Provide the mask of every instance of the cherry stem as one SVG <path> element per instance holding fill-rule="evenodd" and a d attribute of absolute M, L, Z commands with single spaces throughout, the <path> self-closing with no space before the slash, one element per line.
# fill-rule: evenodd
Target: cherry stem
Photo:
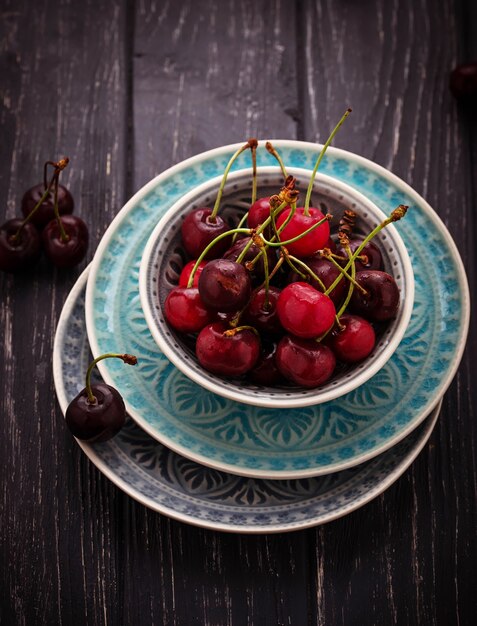
<path fill-rule="evenodd" d="M 272 247 L 276 247 L 285 246 L 295 242 L 306 236 L 308 234 L 313 231 L 325 222 L 330 220 L 332 216 L 328 214 L 326 216 L 298 235 L 286 241 L 274 242 L 264 239 L 265 244 Z"/>
<path fill-rule="evenodd" d="M 368 293 L 361 285 L 355 281 L 354 277 L 347 272 L 333 257 L 331 254 L 323 254 L 323 257 L 330 261 L 340 272 L 340 273 L 358 288 L 364 294 Z M 355 266 L 354 261 L 351 266 L 351 270 Z M 350 254 L 347 258 L 348 259 L 350 258 Z M 329 291 L 327 294 L 328 295 Z"/>
<path fill-rule="evenodd" d="M 59 213 L 58 200 L 59 175 L 59 172 L 55 172 L 55 179 L 54 202 L 54 211 L 55 217 L 57 221 L 60 233 L 60 238 L 62 243 L 68 242 L 70 238 L 66 232 Z"/>
<path fill-rule="evenodd" d="M 223 332 L 224 337 L 225 336 L 230 337 L 234 336 L 237 332 L 239 332 L 243 330 L 249 330 L 253 331 L 259 338 L 259 334 L 257 330 L 257 329 L 252 326 L 248 325 L 241 325 L 243 326 L 238 326 L 227 330 Z"/>
<path fill-rule="evenodd" d="M 282 160 L 279 154 L 274 147 L 271 142 L 267 141 L 265 145 L 267 151 L 275 157 L 279 164 L 284 178 L 286 179 L 288 176 L 286 169 Z"/>
<path fill-rule="evenodd" d="M 289 258 L 306 272 L 305 276 L 306 278 L 306 274 L 317 282 L 324 293 L 326 291 L 326 287 L 323 282 L 316 273 L 312 271 L 310 267 L 304 262 L 297 258 L 289 254 Z"/>
<path fill-rule="evenodd" d="M 363 249 L 380 231 L 391 223 L 403 218 L 407 212 L 408 206 L 404 205 L 399 205 L 396 209 L 392 211 L 391 215 L 373 229 L 363 240 L 354 252 L 343 269 L 346 271 L 350 268 L 352 264 L 361 253 Z M 343 274 L 339 274 L 327 291 L 329 293 L 333 290 L 343 277 Z"/>
<path fill-rule="evenodd" d="M 46 189 L 38 202 L 28 215 L 25 218 L 21 223 L 18 229 L 15 234 L 11 238 L 12 242 L 17 241 L 23 228 L 30 220 L 42 204 L 46 199 L 51 191 L 54 181 L 55 183 L 56 171 L 52 178 Z"/>
<path fill-rule="evenodd" d="M 216 218 L 219 209 L 222 196 L 228 174 L 233 164 L 239 155 L 243 152 L 251 147 L 251 139 L 247 143 L 242 146 L 233 154 L 228 163 L 224 172 L 212 213 L 209 217 L 212 221 Z"/>
<path fill-rule="evenodd" d="M 199 265 L 209 251 L 217 242 L 226 237 L 228 237 L 236 233 L 248 234 L 249 236 L 252 232 L 251 229 L 245 228 L 235 228 L 220 234 L 211 241 L 202 252 L 196 261 L 191 272 L 187 285 L 187 288 L 191 288 L 193 284 L 194 277 Z"/>
<path fill-rule="evenodd" d="M 86 385 L 85 385 L 88 397 L 87 400 L 88 403 L 93 405 L 97 403 L 97 399 L 94 395 L 92 391 L 91 384 L 91 377 L 92 371 L 98 362 L 105 359 L 110 358 L 117 358 L 121 359 L 125 363 L 131 365 L 137 365 L 137 357 L 130 354 L 107 353 L 98 357 L 91 362 L 87 370 L 86 377 Z"/>
<path fill-rule="evenodd" d="M 347 295 L 339 311 L 336 316 L 339 325 L 341 329 L 342 327 L 339 320 L 345 311 L 349 303 L 354 290 L 354 286 L 358 286 L 362 288 L 355 280 L 356 272 L 356 266 L 354 261 L 351 261 L 351 279 L 349 284 L 348 291 Z M 352 259 L 353 254 L 349 245 L 349 244 L 345 245 L 345 249 L 350 260 Z"/>
<path fill-rule="evenodd" d="M 237 225 L 237 228 L 242 228 L 245 223 L 246 223 L 248 215 L 248 212 L 245 212 L 244 214 Z M 238 233 L 234 233 L 234 234 L 232 238 L 231 243 L 234 244 L 237 238 Z"/>
<path fill-rule="evenodd" d="M 309 209 L 313 187 L 314 180 L 319 166 L 325 154 L 327 149 L 343 123 L 352 111 L 349 107 L 345 112 L 342 117 L 338 123 L 332 131 L 326 142 L 323 146 L 314 167 L 309 183 L 306 196 L 304 207 L 304 214 L 309 217 Z"/>
<path fill-rule="evenodd" d="M 251 206 L 255 203 L 257 196 L 257 163 L 256 156 L 257 144 L 253 143 L 250 148 L 251 148 L 252 164 L 252 191 Z"/>

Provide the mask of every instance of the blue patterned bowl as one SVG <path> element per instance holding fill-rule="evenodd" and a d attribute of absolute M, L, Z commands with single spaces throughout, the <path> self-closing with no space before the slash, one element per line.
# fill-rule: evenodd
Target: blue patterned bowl
<path fill-rule="evenodd" d="M 401 296 L 398 313 L 378 339 L 372 354 L 361 363 L 342 370 L 319 388 L 307 389 L 288 386 L 270 387 L 256 385 L 242 378 L 223 378 L 205 371 L 200 365 L 190 344 L 165 321 L 163 307 L 168 293 L 178 282 L 180 271 L 188 259 L 181 242 L 180 228 L 184 217 L 195 208 L 213 205 L 222 176 L 210 179 L 186 194 L 166 212 L 151 234 L 142 257 L 139 280 L 141 302 L 147 324 L 159 348 L 179 370 L 206 389 L 234 401 L 270 408 L 288 408 L 315 405 L 335 399 L 359 387 L 378 372 L 389 359 L 399 344 L 410 321 L 414 298 L 414 280 L 411 262 L 405 246 L 395 226 L 389 226 L 376 237 L 375 242 L 382 252 L 385 270 L 395 277 Z M 336 231 L 338 223 L 346 209 L 353 209 L 358 215 L 355 234 L 364 236 L 387 217 L 376 205 L 350 186 L 332 177 L 319 174 L 315 180 L 311 206 L 321 207 L 322 212 L 333 214 L 332 229 Z M 232 223 L 237 223 L 250 206 L 252 178 L 251 169 L 230 173 L 224 192 L 221 215 Z M 284 183 L 279 167 L 260 167 L 257 172 L 259 195 L 266 197 L 276 193 Z M 302 196 L 306 193 L 310 171 L 298 168 L 288 168 L 288 173 L 295 177 Z"/>

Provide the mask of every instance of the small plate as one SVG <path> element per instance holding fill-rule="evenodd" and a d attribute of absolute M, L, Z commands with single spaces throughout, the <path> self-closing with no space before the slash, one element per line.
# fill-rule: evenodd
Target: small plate
<path fill-rule="evenodd" d="M 338 178 L 359 190 L 387 214 L 401 203 L 410 207 L 406 218 L 399 223 L 399 231 L 411 257 L 416 285 L 413 313 L 408 329 L 400 345 L 386 365 L 364 385 L 335 401 L 294 410 L 255 407 L 227 400 L 200 387 L 178 371 L 158 349 L 146 324 L 140 302 L 138 280 L 140 262 L 149 236 L 162 215 L 178 198 L 199 184 L 220 174 L 237 146 L 226 146 L 184 161 L 157 177 L 137 193 L 118 214 L 100 243 L 92 264 L 86 295 L 86 324 L 94 356 L 119 349 L 139 354 L 140 362 L 136 368 L 125 368 L 112 360 L 100 362 L 100 369 L 105 381 L 121 390 L 131 417 L 149 434 L 183 456 L 224 471 L 261 478 L 288 479 L 326 474 L 359 464 L 385 451 L 409 434 L 432 410 L 451 382 L 460 361 L 466 341 L 469 319 L 469 293 L 464 269 L 456 247 L 444 225 L 428 204 L 405 183 L 381 167 L 345 151 L 330 148 L 322 163 L 322 173 Z M 315 144 L 282 140 L 274 142 L 287 166 L 312 168 L 320 147 Z M 258 148 L 258 165 L 274 165 L 272 156 Z M 234 169 L 249 168 L 249 156 L 240 155 Z"/>
<path fill-rule="evenodd" d="M 149 436 L 129 417 L 125 427 L 114 439 L 102 444 L 89 445 L 78 441 L 84 452 L 102 473 L 127 494 L 149 508 L 180 521 L 215 530 L 244 533 L 267 533 L 297 530 L 328 522 L 343 516 L 364 505 L 383 492 L 403 474 L 425 445 L 435 425 L 441 405 L 441 400 L 425 422 L 390 450 L 363 465 L 326 476 L 296 480 L 279 481 L 243 478 L 205 467 L 178 455 Z M 77 281 L 65 303 L 57 328 L 54 347 L 54 377 L 57 395 L 63 414 L 70 400 L 83 388 L 86 369 L 91 358 L 84 318 L 84 302 L 88 268 Z"/>

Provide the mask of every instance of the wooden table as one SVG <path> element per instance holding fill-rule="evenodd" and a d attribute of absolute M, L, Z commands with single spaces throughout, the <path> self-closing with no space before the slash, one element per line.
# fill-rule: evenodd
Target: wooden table
<path fill-rule="evenodd" d="M 102 235 L 125 201 L 148 180 L 173 164 L 207 149 L 253 137 L 323 140 L 348 104 L 355 112 L 334 144 L 376 161 L 404 179 L 429 201 L 444 221 L 458 245 L 475 294 L 476 121 L 458 107 L 448 89 L 449 71 L 459 62 L 477 58 L 476 4 L 471 0 L 458 3 L 451 0 L 275 1 L 270 0 L 97 2 L 2 0 L 0 32 L 1 129 L 0 210 L 3 218 L 16 216 L 23 191 L 40 180 L 43 160 L 69 155 L 71 163 L 64 178 L 76 198 L 79 213 L 90 225 L 91 243 L 87 260 L 72 271 L 53 271 L 44 261 L 26 275 L 0 275 L 1 382 L 0 489 L 0 624 L 205 624 L 209 625 L 346 624 L 470 624 L 476 610 L 476 442 L 474 356 L 477 345 L 475 326 L 471 328 L 467 350 L 457 376 L 445 397 L 441 417 L 428 445 L 405 475 L 383 495 L 349 516 L 317 528 L 283 535 L 239 536 L 190 527 L 145 509 L 116 488 L 88 461 L 66 429 L 55 396 L 52 377 L 52 344 L 57 320 L 69 290 L 93 254 Z"/>

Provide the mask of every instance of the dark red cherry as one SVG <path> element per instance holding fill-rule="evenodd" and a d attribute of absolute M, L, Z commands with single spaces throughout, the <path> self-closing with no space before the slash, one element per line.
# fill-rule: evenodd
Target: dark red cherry
<path fill-rule="evenodd" d="M 285 384 L 286 380 L 276 365 L 275 357 L 277 344 L 273 343 L 267 343 L 263 342 L 261 353 L 254 367 L 248 372 L 247 377 L 250 381 L 257 385 L 273 387 L 271 386 L 281 386 Z"/>
<path fill-rule="evenodd" d="M 275 360 L 278 368 L 287 379 L 303 387 L 310 388 L 317 387 L 323 384 L 332 376 L 336 362 L 335 356 L 330 348 L 313 340 L 308 340 L 290 336 L 287 335 L 281 339 L 277 347 Z"/>
<path fill-rule="evenodd" d="M 450 89 L 455 98 L 464 103 L 473 103 L 477 104 L 477 62 L 462 64 L 453 69 L 450 75 Z"/>
<path fill-rule="evenodd" d="M 286 286 L 279 295 L 277 306 L 278 317 L 283 327 L 294 335 L 304 338 L 315 338 L 320 336 L 331 328 L 335 320 L 336 311 L 333 303 L 330 298 L 317 290 L 309 284 L 302 282 L 296 282 Z"/>
<path fill-rule="evenodd" d="M 194 287 L 190 288 L 176 287 L 170 291 L 166 298 L 164 305 L 164 314 L 169 324 L 175 329 L 181 332 L 188 333 L 198 332 L 212 320 L 213 315 L 211 311 L 205 306 L 200 297 L 198 289 Z"/>
<path fill-rule="evenodd" d="M 103 442 L 115 436 L 121 429 L 125 423 L 126 413 L 124 402 L 118 391 L 114 388 L 101 382 L 90 386 L 96 400 L 94 404 L 89 402 L 86 387 L 70 402 L 65 415 L 67 426 L 75 437 L 90 442 Z"/>
<path fill-rule="evenodd" d="M 208 262 L 206 266 L 203 270 L 199 279 L 198 289 L 202 300 L 206 306 L 213 310 L 225 312 L 240 310 L 246 305 L 249 299 L 251 291 L 251 281 L 247 271 L 243 266 L 233 261 L 225 259 L 215 259 Z"/>
<path fill-rule="evenodd" d="M 313 257 L 305 260 L 306 265 L 320 278 L 326 288 L 330 287 L 333 282 L 340 274 L 339 270 L 329 259 Z M 336 306 L 344 299 L 347 288 L 347 281 L 342 279 L 329 295 L 330 298 Z M 288 283 L 301 282 L 303 279 L 297 273 L 293 272 L 289 276 Z M 309 284 L 319 291 L 323 291 L 320 284 L 313 278 L 309 276 Z"/>
<path fill-rule="evenodd" d="M 236 261 L 246 245 L 250 242 L 250 237 L 244 237 L 246 238 L 239 239 L 223 254 L 223 258 Z M 254 265 L 250 273 L 251 278 L 255 280 L 263 280 L 265 273 L 263 258 L 261 257 Z M 252 244 L 247 251 L 242 262 L 244 265 L 248 262 L 252 262 L 260 251 L 258 246 Z M 272 270 L 276 263 L 276 255 L 273 249 L 268 246 L 266 250 L 269 272 Z"/>
<path fill-rule="evenodd" d="M 356 272 L 364 270 L 383 270 L 383 262 L 381 253 L 378 247 L 372 242 L 368 242 L 363 249 L 355 262 Z M 352 238 L 349 243 L 352 254 L 362 244 L 363 240 L 362 238 Z M 340 245 L 337 249 L 337 254 L 341 256 L 348 257 L 346 252 Z M 341 265 L 345 266 L 347 261 L 341 261 Z"/>
<path fill-rule="evenodd" d="M 372 351 L 375 345 L 375 333 L 371 324 L 364 319 L 358 316 L 348 314 L 344 314 L 340 319 L 340 323 L 343 328 L 335 328 L 332 332 L 330 337 L 329 344 L 335 355 L 341 361 L 347 363 L 353 363 L 361 361 L 367 357 Z"/>
<path fill-rule="evenodd" d="M 20 271 L 30 266 L 39 258 L 41 251 L 40 236 L 35 226 L 27 222 L 22 228 L 18 236 L 16 236 L 22 223 L 22 219 L 14 218 L 3 224 L 0 228 L 0 270 L 11 272 Z"/>
<path fill-rule="evenodd" d="M 268 292 L 263 288 L 253 292 L 247 307 L 244 312 L 244 320 L 249 324 L 261 332 L 274 334 L 279 333 L 283 333 L 283 328 L 279 320 L 277 312 L 277 303 L 280 292 L 280 289 L 270 285 Z"/>
<path fill-rule="evenodd" d="M 54 207 L 54 187 L 49 194 L 31 218 L 31 222 L 41 229 L 45 227 L 49 222 L 55 218 Z M 38 184 L 26 191 L 22 199 L 21 206 L 22 213 L 25 217 L 30 214 L 45 192 L 45 188 L 44 184 Z M 58 185 L 58 207 L 60 215 L 72 214 L 74 207 L 74 201 L 72 196 L 68 189 L 62 185 Z"/>
<path fill-rule="evenodd" d="M 208 208 L 199 208 L 190 212 L 185 218 L 181 227 L 181 234 L 184 247 L 188 255 L 193 258 L 198 258 L 205 249 L 217 236 L 231 230 L 220 216 L 211 217 L 212 209 Z M 215 243 L 205 257 L 207 259 L 219 258 L 223 254 L 230 244 L 230 239 L 226 237 Z"/>
<path fill-rule="evenodd" d="M 60 219 L 67 236 L 67 239 L 63 241 L 61 236 L 60 227 L 56 219 L 49 222 L 42 232 L 42 242 L 46 255 L 53 264 L 58 267 L 63 268 L 73 267 L 82 261 L 86 254 L 88 247 L 89 236 L 88 229 L 84 221 L 78 217 L 73 215 L 66 215 Z"/>
<path fill-rule="evenodd" d="M 306 235 L 294 242 L 285 245 L 290 254 L 302 258 L 311 256 L 316 252 L 324 248 L 329 240 L 330 232 L 329 221 L 325 222 Z M 292 239 L 300 235 L 325 217 L 319 209 L 311 207 L 309 209 L 309 216 L 305 215 L 303 207 L 298 207 L 294 215 L 289 222 L 280 235 L 280 241 L 286 241 Z M 277 227 L 280 227 L 286 220 L 292 208 L 287 208 L 277 217 Z"/>
<path fill-rule="evenodd" d="M 233 329 L 229 330 L 225 324 L 218 322 L 205 326 L 199 334 L 196 344 L 196 354 L 200 364 L 207 370 L 213 373 L 225 376 L 239 376 L 247 372 L 256 364 L 260 351 L 260 342 L 256 333 L 248 329 Z"/>
<path fill-rule="evenodd" d="M 385 321 L 394 318 L 398 310 L 400 298 L 399 290 L 393 277 L 385 272 L 374 270 L 364 270 L 356 274 L 356 281 L 365 289 L 366 294 L 355 288 L 350 303 L 350 310 L 372 321 Z"/>
<path fill-rule="evenodd" d="M 195 265 L 196 261 L 192 260 L 186 264 L 183 268 L 179 277 L 179 287 L 187 287 L 190 276 Z M 202 260 L 199 264 L 194 276 L 192 287 L 197 287 L 199 278 L 201 273 L 207 262 Z"/>

